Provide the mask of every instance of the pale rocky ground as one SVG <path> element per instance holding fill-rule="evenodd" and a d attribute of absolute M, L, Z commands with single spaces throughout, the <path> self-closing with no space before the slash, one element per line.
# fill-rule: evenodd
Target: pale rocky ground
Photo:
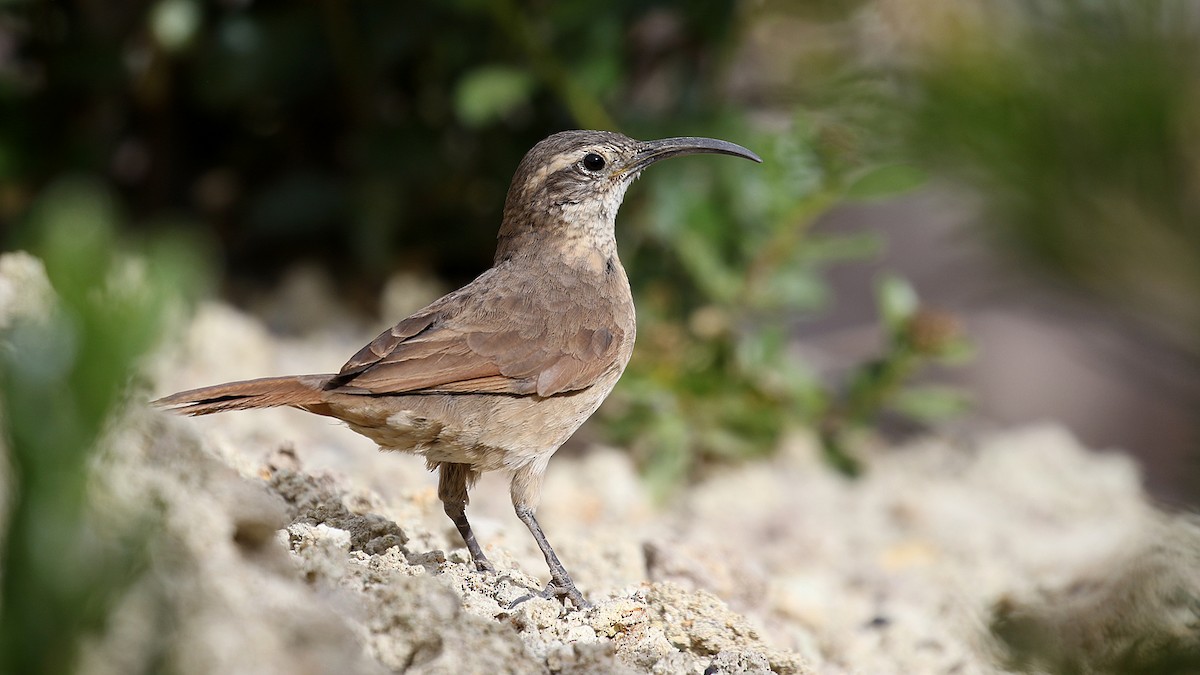
<path fill-rule="evenodd" d="M 81 672 L 101 674 L 162 670 L 183 673 L 999 673 L 999 650 L 987 627 L 995 616 L 1029 649 L 1035 672 L 1137 672 L 1166 646 L 1195 655 L 1200 636 L 1200 532 L 1192 520 L 1159 512 L 1144 499 L 1137 467 L 1120 453 L 1091 453 L 1053 424 L 968 440 L 931 439 L 870 453 L 866 477 L 850 481 L 829 472 L 806 437 L 793 438 L 769 461 L 727 468 L 657 504 L 620 449 L 595 447 L 552 460 L 539 519 L 594 609 L 579 612 L 533 595 L 546 581 L 545 565 L 528 533 L 512 512 L 502 476 L 487 476 L 476 489 L 469 513 L 499 575 L 475 573 L 419 457 L 379 453 L 370 442 L 327 419 L 288 410 L 255 411 L 184 420 L 135 405 L 111 438 L 97 468 L 97 500 L 108 515 L 133 514 L 152 505 L 161 511 L 148 568 L 115 610 L 107 632 L 88 643 Z M 258 321 L 220 304 L 203 305 L 175 344 L 148 364 L 149 396 L 231 379 L 336 369 L 369 335 L 328 335 L 301 341 L 272 337 Z M 19 312 L 38 274 L 31 260 L 0 257 L 0 318 Z"/>

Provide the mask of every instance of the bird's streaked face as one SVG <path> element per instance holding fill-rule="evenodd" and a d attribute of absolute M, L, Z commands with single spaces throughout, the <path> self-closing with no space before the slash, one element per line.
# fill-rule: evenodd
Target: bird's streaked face
<path fill-rule="evenodd" d="M 612 222 L 626 190 L 638 172 L 621 171 L 638 149 L 638 142 L 620 134 L 608 132 L 569 131 L 555 134 L 540 142 L 527 153 L 515 173 L 506 204 L 505 219 L 508 225 L 513 217 L 527 222 L 511 224 L 530 226 L 540 225 L 544 227 L 559 223 Z"/>
<path fill-rule="evenodd" d="M 757 155 L 738 145 L 714 139 L 688 137 L 642 142 L 614 132 L 594 131 L 565 131 L 553 135 L 536 144 L 519 164 L 508 193 L 500 236 L 502 250 L 508 240 L 535 233 L 551 236 L 555 233 L 583 246 L 590 242 L 599 248 L 615 250 L 614 221 L 626 190 L 647 166 L 662 159 L 688 154 L 705 153 L 727 154 L 761 162 Z"/>

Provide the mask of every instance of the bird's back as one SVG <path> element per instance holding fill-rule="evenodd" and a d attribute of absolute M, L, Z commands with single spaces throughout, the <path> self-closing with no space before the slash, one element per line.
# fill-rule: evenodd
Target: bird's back
<path fill-rule="evenodd" d="M 554 452 L 595 410 L 616 384 L 631 355 L 636 331 L 632 299 L 624 271 L 619 263 L 597 275 L 555 274 L 550 270 L 500 265 L 385 332 L 347 363 L 342 375 L 331 381 L 320 405 L 301 407 L 345 420 L 353 428 L 386 448 L 418 452 L 432 461 L 467 463 L 480 470 L 513 469 Z"/>

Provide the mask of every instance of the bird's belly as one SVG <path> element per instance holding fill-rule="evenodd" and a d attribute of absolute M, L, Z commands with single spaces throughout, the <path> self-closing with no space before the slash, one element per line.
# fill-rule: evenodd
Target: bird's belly
<path fill-rule="evenodd" d="M 478 471 L 516 470 L 540 459 L 543 463 L 593 413 L 612 388 L 616 378 L 603 382 L 575 393 L 549 397 L 473 394 L 372 397 L 347 395 L 329 403 L 353 430 L 370 438 L 386 450 L 396 450 L 423 455 L 429 463 L 448 462 L 469 464 Z"/>

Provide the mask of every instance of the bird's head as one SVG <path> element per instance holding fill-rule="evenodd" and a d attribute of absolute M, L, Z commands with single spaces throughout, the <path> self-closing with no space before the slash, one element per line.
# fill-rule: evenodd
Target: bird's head
<path fill-rule="evenodd" d="M 536 144 L 525 156 L 516 170 L 507 196 L 497 252 L 497 262 L 518 252 L 531 237 L 540 239 L 556 237 L 582 247 L 593 246 L 615 250 L 614 220 L 627 188 L 647 166 L 665 158 L 698 153 L 725 154 L 762 162 L 757 155 L 744 147 L 721 140 L 698 137 L 681 137 L 650 141 L 639 141 L 615 132 L 574 130 L 556 133 Z"/>

